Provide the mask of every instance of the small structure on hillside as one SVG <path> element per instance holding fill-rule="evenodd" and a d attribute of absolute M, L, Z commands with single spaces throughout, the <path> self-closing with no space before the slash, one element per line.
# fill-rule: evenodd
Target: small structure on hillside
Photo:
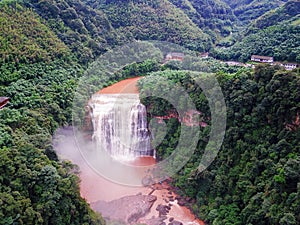
<path fill-rule="evenodd" d="M 266 56 L 252 55 L 251 57 L 251 61 L 259 62 L 264 63 L 273 63 L 274 61 L 273 57 Z"/>
<path fill-rule="evenodd" d="M 208 58 L 209 56 L 209 52 L 202 52 L 201 54 L 200 52 L 200 57 L 203 58 Z"/>
<path fill-rule="evenodd" d="M 1 109 L 9 102 L 9 98 L 7 97 L 0 97 L 0 109 Z"/>
<path fill-rule="evenodd" d="M 172 60 L 181 61 L 185 60 L 184 59 L 184 55 L 185 57 L 184 53 L 170 52 L 172 53 L 168 53 L 165 58 L 165 62 Z"/>
<path fill-rule="evenodd" d="M 279 64 L 279 65 L 285 67 L 286 70 L 291 70 L 296 69 L 299 65 L 296 63 L 282 62 L 280 63 Z"/>

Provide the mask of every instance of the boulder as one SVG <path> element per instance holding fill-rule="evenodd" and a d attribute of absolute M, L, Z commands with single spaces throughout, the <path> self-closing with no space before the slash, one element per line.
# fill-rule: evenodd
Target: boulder
<path fill-rule="evenodd" d="M 167 225 L 183 225 L 183 223 L 179 221 L 173 220 L 175 221 L 173 221 Z"/>
<path fill-rule="evenodd" d="M 127 196 L 110 202 L 100 201 L 91 204 L 91 207 L 96 211 L 102 213 L 103 217 L 108 218 L 115 221 L 121 221 L 129 224 L 138 222 L 137 221 L 141 218 L 148 214 L 153 204 L 157 199 L 157 197 L 152 195 L 135 195 L 131 196 Z"/>
<path fill-rule="evenodd" d="M 159 204 L 161 205 L 158 205 L 156 209 L 159 213 L 160 218 L 162 216 L 163 216 L 167 215 L 169 211 L 170 208 L 167 206 L 163 205 Z"/>
<path fill-rule="evenodd" d="M 167 218 L 166 216 L 162 216 L 164 217 L 153 218 L 143 221 L 148 225 L 165 225 L 167 224 L 163 221 L 167 219 Z"/>

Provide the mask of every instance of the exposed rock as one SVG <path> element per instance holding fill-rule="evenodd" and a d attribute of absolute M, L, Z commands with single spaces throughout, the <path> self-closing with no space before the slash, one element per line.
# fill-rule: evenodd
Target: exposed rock
<path fill-rule="evenodd" d="M 145 176 L 142 180 L 143 187 L 144 185 L 145 187 L 150 185 L 154 182 L 152 177 L 149 175 Z"/>
<path fill-rule="evenodd" d="M 178 205 L 183 206 L 187 205 L 186 204 L 185 200 L 181 199 L 179 200 L 178 201 Z"/>
<path fill-rule="evenodd" d="M 183 225 L 183 223 L 179 221 L 173 220 L 175 221 L 173 221 L 167 225 Z"/>
<path fill-rule="evenodd" d="M 173 197 L 169 197 L 169 201 L 172 201 L 170 202 L 174 201 L 174 198 Z"/>
<path fill-rule="evenodd" d="M 143 221 L 148 225 L 165 225 L 167 224 L 163 221 L 167 219 L 167 218 L 166 216 L 162 216 L 164 217 L 153 218 Z"/>
<path fill-rule="evenodd" d="M 145 216 L 150 210 L 153 204 L 157 199 L 157 197 L 152 195 L 136 195 L 132 196 L 127 196 L 110 202 L 100 201 L 91 204 L 92 208 L 96 211 L 100 212 L 103 216 L 111 220 L 122 221 L 129 224 L 138 222 L 137 221 L 141 218 Z"/>
<path fill-rule="evenodd" d="M 159 217 L 167 215 L 170 209 L 168 206 L 163 205 L 159 204 L 161 205 L 158 205 L 156 209 L 159 213 Z"/>
<path fill-rule="evenodd" d="M 177 201 L 179 206 L 180 205 L 181 206 L 185 206 L 186 204 L 186 203 L 185 199 L 178 196 L 175 198 Z"/>

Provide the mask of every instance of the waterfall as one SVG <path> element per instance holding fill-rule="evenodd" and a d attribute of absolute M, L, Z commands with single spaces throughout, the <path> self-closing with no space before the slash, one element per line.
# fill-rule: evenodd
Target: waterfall
<path fill-rule="evenodd" d="M 146 109 L 144 105 L 142 105 L 139 99 L 139 94 L 95 94 L 90 101 L 89 104 L 91 108 L 91 115 L 93 123 L 93 137 L 98 147 L 107 152 L 115 159 L 123 161 L 126 160 L 132 160 L 138 156 L 148 156 L 152 155 L 149 131 L 147 126 Z"/>

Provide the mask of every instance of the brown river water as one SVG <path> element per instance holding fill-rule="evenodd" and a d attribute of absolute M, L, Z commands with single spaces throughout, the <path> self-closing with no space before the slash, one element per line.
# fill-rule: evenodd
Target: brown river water
<path fill-rule="evenodd" d="M 136 195 L 140 193 L 147 195 L 154 190 L 150 187 L 133 187 L 117 184 L 102 177 L 94 171 L 82 157 L 76 145 L 72 130 L 71 128 L 67 129 L 62 129 L 58 130 L 55 140 L 55 148 L 61 159 L 69 160 L 78 165 L 80 171 L 79 175 L 81 180 L 80 187 L 81 195 L 89 204 L 100 200 L 105 201 L 110 201 L 121 198 L 125 196 Z M 172 206 L 167 216 L 168 219 L 172 217 L 186 225 L 203 225 L 204 223 L 200 220 L 195 218 L 195 217 L 188 208 L 178 205 L 176 200 L 171 202 Z M 158 217 L 159 212 L 155 210 L 159 204 L 166 204 L 165 200 L 171 188 L 165 183 L 160 184 L 156 184 L 154 188 L 158 189 L 151 194 L 157 197 L 157 200 L 152 207 L 150 212 L 143 218 L 139 221 L 141 222 L 154 216 Z M 147 165 L 155 163 L 155 159 L 152 157 L 144 157 L 137 159 L 136 164 L 139 165 Z M 176 195 L 173 191 L 172 194 L 175 198 Z"/>
<path fill-rule="evenodd" d="M 94 203 L 98 201 L 104 201 L 108 202 L 114 200 L 119 199 L 126 196 L 130 196 L 140 194 L 146 195 L 150 194 L 156 196 L 157 198 L 147 215 L 137 221 L 140 223 L 146 222 L 147 219 L 159 216 L 159 212 L 156 210 L 157 206 L 169 204 L 171 208 L 167 215 L 167 218 L 164 222 L 168 225 L 170 217 L 181 222 L 185 225 L 204 225 L 204 222 L 196 218 L 186 206 L 180 206 L 175 198 L 177 195 L 173 192 L 171 187 L 165 182 L 146 187 L 131 187 L 115 183 L 104 178 L 94 171 L 82 157 L 76 143 L 73 133 L 72 127 L 67 128 L 60 128 L 54 138 L 54 143 L 55 149 L 61 159 L 69 160 L 78 165 L 80 173 L 79 174 L 81 181 L 80 186 L 81 196 L 89 203 Z M 102 94 L 121 93 L 139 93 L 135 83 L 142 77 L 138 77 L 121 81 L 109 87 L 105 88 L 98 92 Z M 130 163 L 137 166 L 146 166 L 155 164 L 156 162 L 153 157 L 141 157 Z"/>

